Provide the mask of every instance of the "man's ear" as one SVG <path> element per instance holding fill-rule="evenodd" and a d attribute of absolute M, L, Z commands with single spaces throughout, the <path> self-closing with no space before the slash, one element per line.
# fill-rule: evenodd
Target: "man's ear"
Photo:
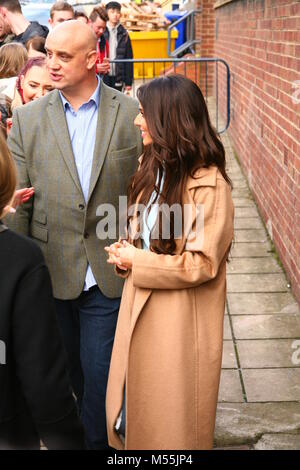
<path fill-rule="evenodd" d="M 87 55 L 86 64 L 87 62 L 87 69 L 90 70 L 94 67 L 97 61 L 97 51 L 95 50 L 91 50 Z"/>
<path fill-rule="evenodd" d="M 48 20 L 49 25 L 52 27 L 53 21 L 50 17 Z"/>

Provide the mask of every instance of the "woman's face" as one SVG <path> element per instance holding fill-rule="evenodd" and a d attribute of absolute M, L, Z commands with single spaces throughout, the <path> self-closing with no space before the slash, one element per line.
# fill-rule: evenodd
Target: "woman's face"
<path fill-rule="evenodd" d="M 26 103 L 44 96 L 49 92 L 53 90 L 53 88 L 46 65 L 42 67 L 36 66 L 32 66 L 28 71 L 25 76 L 22 76 L 21 81 L 21 87 L 23 91 L 23 96 L 25 104 Z"/>
<path fill-rule="evenodd" d="M 147 123 L 146 122 L 141 104 L 139 104 L 139 108 L 140 112 L 139 113 L 135 119 L 134 124 L 138 127 L 140 128 L 142 138 L 144 146 L 148 145 L 152 143 L 152 139 L 148 131 Z"/>

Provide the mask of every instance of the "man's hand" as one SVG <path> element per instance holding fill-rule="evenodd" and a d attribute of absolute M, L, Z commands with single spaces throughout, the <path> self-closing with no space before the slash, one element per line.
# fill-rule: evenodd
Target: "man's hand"
<path fill-rule="evenodd" d="M 124 92 L 126 95 L 130 95 L 130 90 L 131 92 L 132 88 L 131 86 L 125 86 L 124 91 Z"/>

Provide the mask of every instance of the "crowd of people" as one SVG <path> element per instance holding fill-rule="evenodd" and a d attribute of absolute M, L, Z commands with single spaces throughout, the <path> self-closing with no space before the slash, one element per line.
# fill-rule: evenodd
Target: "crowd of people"
<path fill-rule="evenodd" d="M 16 85 L 22 78 L 20 73 L 25 60 L 34 57 L 46 56 L 45 42 L 49 29 L 35 21 L 31 22 L 25 18 L 18 0 L 2 0 L 0 6 L 0 121 L 3 128 L 8 132 L 11 126 L 11 118 L 13 109 L 25 102 L 19 99 L 18 92 Z M 110 2 L 104 7 L 95 7 L 89 17 L 81 10 L 74 10 L 73 6 L 64 1 L 55 2 L 50 10 L 49 26 L 51 30 L 63 22 L 76 19 L 90 25 L 97 38 L 97 61 L 96 68 L 97 72 L 105 84 L 125 93 L 129 94 L 132 87 L 133 77 L 133 67 L 132 63 L 122 64 L 110 63 L 114 59 L 133 59 L 132 47 L 129 35 L 125 28 L 120 24 L 121 6 L 118 2 Z M 25 58 L 20 67 L 21 56 Z M 35 94 L 34 99 L 42 95 Z M 50 89 L 46 86 L 45 93 Z"/>
<path fill-rule="evenodd" d="M 115 1 L 94 9 L 89 18 L 78 14 L 65 2 L 58 2 L 51 8 L 50 33 L 29 38 L 30 32 L 39 28 L 24 21 L 18 0 L 0 0 L 0 21 L 4 40 L 13 34 L 15 39 L 0 48 L 0 85 L 2 92 L 1 111 L 4 127 L 0 140 L 0 340 L 6 346 L 6 360 L 0 366 L 0 449 L 38 449 L 41 439 L 48 449 L 212 449 L 222 353 L 223 322 L 226 290 L 226 267 L 233 236 L 233 209 L 230 180 L 226 172 L 224 147 L 211 124 L 203 94 L 195 83 L 181 75 L 169 75 L 152 80 L 138 89 L 138 101 L 128 96 L 133 71 L 115 67 L 109 61 L 124 54 L 132 55 L 128 34 L 120 23 L 120 5 Z M 104 238 L 99 225 L 105 228 L 105 213 L 114 208 L 114 229 Z M 182 224 L 178 235 L 172 213 L 160 210 L 180 207 Z M 122 199 L 127 193 L 128 205 L 124 223 L 121 211 Z M 170 229 L 167 238 L 162 224 L 167 222 Z"/>

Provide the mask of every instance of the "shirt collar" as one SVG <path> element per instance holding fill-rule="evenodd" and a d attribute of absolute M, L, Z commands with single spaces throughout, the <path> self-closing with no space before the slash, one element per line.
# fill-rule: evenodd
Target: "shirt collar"
<path fill-rule="evenodd" d="M 117 31 L 118 28 L 120 24 L 120 22 L 115 26 L 113 26 L 108 23 L 107 24 L 107 28 L 108 28 L 110 32 L 114 32 Z"/>
<path fill-rule="evenodd" d="M 98 109 L 99 106 L 100 98 L 100 94 L 101 80 L 99 76 L 97 75 L 96 75 L 98 83 L 96 89 L 87 102 L 82 104 L 86 104 L 92 101 L 93 101 Z M 71 105 L 61 92 L 60 90 L 59 92 L 65 111 L 68 107 L 72 109 L 73 109 Z"/>

